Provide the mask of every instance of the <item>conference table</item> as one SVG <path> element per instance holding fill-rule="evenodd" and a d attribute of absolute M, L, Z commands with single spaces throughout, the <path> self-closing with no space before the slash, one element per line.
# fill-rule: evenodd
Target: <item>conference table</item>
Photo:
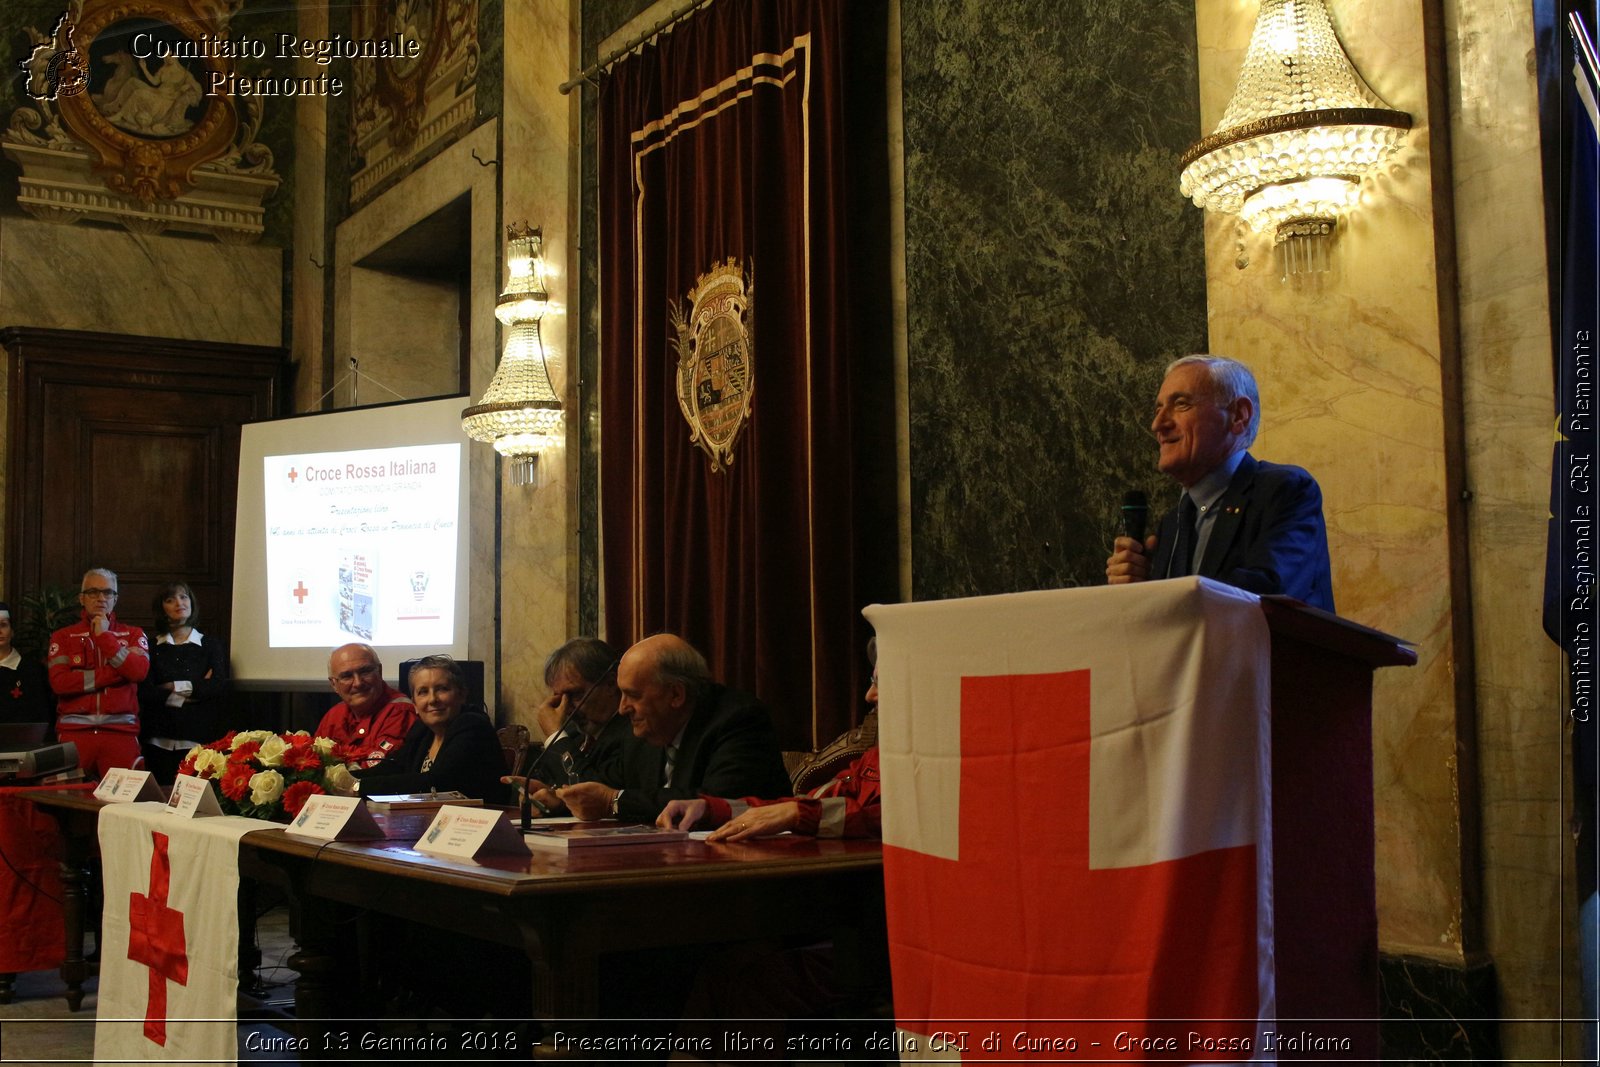
<path fill-rule="evenodd" d="M 483 853 L 473 860 L 442 859 L 411 849 L 432 818 L 429 813 L 376 814 L 385 840 L 329 843 L 269 829 L 249 833 L 240 840 L 240 874 L 283 889 L 289 895 L 299 951 L 289 962 L 296 971 L 296 1015 L 302 1019 L 340 1019 L 359 1013 L 352 999 L 350 917 L 352 907 L 519 949 L 530 963 L 534 982 L 530 1018 L 563 1022 L 596 1018 L 600 1014 L 604 959 L 609 953 L 700 946 L 755 939 L 833 939 L 868 983 L 886 955 L 881 843 L 874 841 L 821 840 L 790 835 L 731 845 L 710 845 L 698 840 L 561 850 Z M 92 854 L 99 801 L 85 794 L 54 793 L 29 798 L 56 817 L 76 863 Z M 67 879 L 68 945 L 63 977 L 80 991 L 85 967 L 81 924 L 83 881 Z"/>

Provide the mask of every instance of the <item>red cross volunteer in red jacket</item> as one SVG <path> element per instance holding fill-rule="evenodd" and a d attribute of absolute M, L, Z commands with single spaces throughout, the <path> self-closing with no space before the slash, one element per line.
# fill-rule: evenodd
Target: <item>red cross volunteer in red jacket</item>
<path fill-rule="evenodd" d="M 140 627 L 119 623 L 114 614 L 118 592 L 117 574 L 100 567 L 85 572 L 78 595 L 82 609 L 80 620 L 52 633 L 47 658 L 50 686 L 57 695 L 57 740 L 76 744 L 82 769 L 92 778 L 100 778 L 111 768 L 137 768 L 142 761 L 138 739 L 138 683 L 146 677 L 150 663 L 146 636 Z"/>
<path fill-rule="evenodd" d="M 338 745 L 340 757 L 354 769 L 376 767 L 390 752 L 399 750 L 416 721 L 416 710 L 412 700 L 386 682 L 382 676 L 382 665 L 374 649 L 367 644 L 353 643 L 336 648 L 330 656 L 328 672 L 331 686 L 340 699 L 322 718 L 315 732 L 316 736 L 332 738 Z"/>

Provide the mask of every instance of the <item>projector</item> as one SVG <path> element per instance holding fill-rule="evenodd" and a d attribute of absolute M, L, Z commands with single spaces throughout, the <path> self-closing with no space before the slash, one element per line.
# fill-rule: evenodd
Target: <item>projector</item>
<path fill-rule="evenodd" d="M 69 742 L 12 751 L 0 751 L 0 780 L 16 779 L 23 780 L 43 777 L 78 767 L 79 755 L 75 744 Z"/>

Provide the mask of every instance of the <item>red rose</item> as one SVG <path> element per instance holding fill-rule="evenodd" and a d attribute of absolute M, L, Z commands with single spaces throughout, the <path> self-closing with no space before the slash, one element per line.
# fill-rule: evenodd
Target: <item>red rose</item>
<path fill-rule="evenodd" d="M 250 793 L 250 778 L 257 772 L 246 764 L 230 764 L 223 775 L 221 781 L 222 792 L 229 798 L 235 801 L 243 801 Z"/>
<path fill-rule="evenodd" d="M 308 798 L 314 795 L 325 794 L 325 789 L 311 781 L 302 781 L 289 786 L 282 795 L 281 801 L 285 813 L 292 817 L 298 813 Z"/>

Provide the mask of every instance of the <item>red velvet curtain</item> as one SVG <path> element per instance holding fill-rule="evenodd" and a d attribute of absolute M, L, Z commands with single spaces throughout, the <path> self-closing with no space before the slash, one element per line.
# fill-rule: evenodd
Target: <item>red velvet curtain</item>
<path fill-rule="evenodd" d="M 599 93 L 599 160 L 602 293 L 601 482 L 603 583 L 607 635 L 620 644 L 663 629 L 681 633 L 705 652 L 720 680 L 756 693 L 774 707 L 786 746 L 823 745 L 851 722 L 866 680 L 859 609 L 886 576 L 862 573 L 857 411 L 863 380 L 852 323 L 851 241 L 846 186 L 840 0 L 717 0 L 614 68 Z M 689 295 L 701 277 L 732 259 L 753 284 L 747 348 L 752 387 L 748 419 L 724 470 L 694 443 L 676 391 L 678 357 L 670 309 L 689 315 Z"/>

